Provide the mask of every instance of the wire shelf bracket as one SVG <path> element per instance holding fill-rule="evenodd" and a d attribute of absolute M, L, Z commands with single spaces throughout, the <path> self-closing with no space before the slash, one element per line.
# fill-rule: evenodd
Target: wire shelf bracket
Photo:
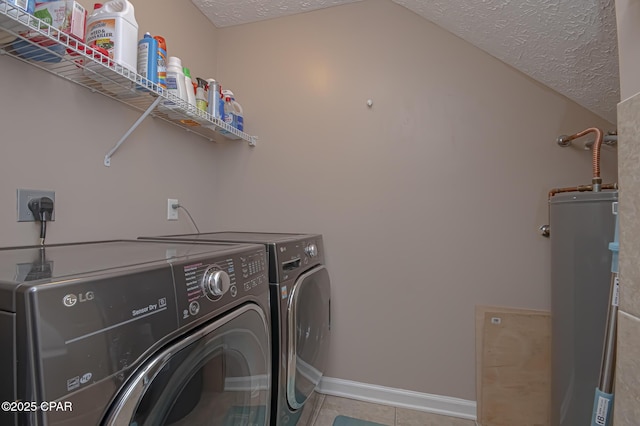
<path fill-rule="evenodd" d="M 142 122 L 155 108 L 159 103 L 163 99 L 159 96 L 149 107 L 138 119 L 116 144 L 106 155 L 104 159 L 104 165 L 108 167 L 111 165 L 111 158 L 113 155 Z"/>

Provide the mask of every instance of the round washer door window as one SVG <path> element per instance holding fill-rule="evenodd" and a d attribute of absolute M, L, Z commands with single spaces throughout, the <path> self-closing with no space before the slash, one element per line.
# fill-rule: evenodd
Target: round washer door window
<path fill-rule="evenodd" d="M 271 367 L 268 324 L 262 311 L 253 305 L 248 305 L 198 330 L 152 357 L 130 381 L 108 414 L 105 425 L 149 426 L 172 425 L 232 426 L 237 425 L 267 426 L 269 422 Z"/>
<path fill-rule="evenodd" d="M 287 399 L 291 408 L 296 409 L 301 408 L 318 384 L 324 373 L 326 366 L 328 351 L 330 328 L 330 281 L 328 273 L 324 266 L 320 266 L 309 271 L 299 277 L 294 286 L 288 303 L 288 344 L 287 383 Z"/>

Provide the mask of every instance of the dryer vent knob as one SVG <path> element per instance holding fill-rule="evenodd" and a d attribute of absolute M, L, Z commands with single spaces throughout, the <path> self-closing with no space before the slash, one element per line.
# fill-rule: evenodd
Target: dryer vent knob
<path fill-rule="evenodd" d="M 318 250 L 316 244 L 312 243 L 305 247 L 305 253 L 312 258 L 317 256 L 318 254 Z"/>
<path fill-rule="evenodd" d="M 225 294 L 229 290 L 230 286 L 230 279 L 229 275 L 225 272 L 221 270 L 213 268 L 210 268 L 205 271 L 203 278 L 202 285 L 205 292 L 208 296 L 215 297 L 219 297 Z"/>

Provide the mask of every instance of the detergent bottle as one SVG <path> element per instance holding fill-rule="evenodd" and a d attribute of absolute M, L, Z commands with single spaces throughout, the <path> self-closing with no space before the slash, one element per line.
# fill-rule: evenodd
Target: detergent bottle
<path fill-rule="evenodd" d="M 223 95 L 225 98 L 225 122 L 232 125 L 232 126 L 240 131 L 244 131 L 244 125 L 243 110 L 240 104 L 235 100 L 233 92 L 230 90 L 223 90 Z M 232 118 L 226 118 L 227 110 L 229 110 Z M 229 106 L 226 104 L 229 103 Z"/>
<path fill-rule="evenodd" d="M 157 69 L 158 59 L 157 57 L 158 53 L 158 43 L 156 39 L 152 37 L 150 33 L 146 33 L 143 38 L 139 41 L 138 46 L 137 71 L 140 75 L 148 80 L 152 83 L 158 84 L 158 73 Z"/>
<path fill-rule="evenodd" d="M 167 91 L 169 93 L 188 103 L 188 98 L 187 89 L 185 83 L 185 76 L 183 70 L 181 59 L 177 57 L 169 57 L 167 67 L 166 79 Z M 175 109 L 179 107 L 172 101 L 167 100 L 163 102 L 163 106 L 164 106 L 170 109 Z"/>

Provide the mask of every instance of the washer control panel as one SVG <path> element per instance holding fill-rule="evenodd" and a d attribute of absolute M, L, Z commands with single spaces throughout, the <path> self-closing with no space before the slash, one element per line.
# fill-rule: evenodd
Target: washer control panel
<path fill-rule="evenodd" d="M 311 267 L 324 262 L 321 236 L 316 236 L 285 243 L 280 243 L 271 248 L 273 255 L 270 260 L 272 269 L 270 272 L 270 279 L 274 282 L 282 282 L 292 278 Z"/>
<path fill-rule="evenodd" d="M 310 257 L 313 258 L 317 256 L 318 254 L 318 250 L 317 245 L 313 242 L 307 244 L 304 248 L 305 253 Z"/>
<path fill-rule="evenodd" d="M 266 253 L 264 249 L 257 249 L 226 257 L 222 259 L 213 259 L 209 261 L 200 261 L 179 266 L 175 269 L 176 279 L 176 290 L 178 302 L 178 313 L 181 326 L 205 315 L 227 308 L 229 304 L 245 296 L 260 293 L 268 290 L 267 268 Z"/>
<path fill-rule="evenodd" d="M 231 279 L 228 273 L 215 266 L 211 266 L 204 271 L 201 286 L 205 295 L 211 299 L 215 299 L 224 295 L 231 287 Z"/>

